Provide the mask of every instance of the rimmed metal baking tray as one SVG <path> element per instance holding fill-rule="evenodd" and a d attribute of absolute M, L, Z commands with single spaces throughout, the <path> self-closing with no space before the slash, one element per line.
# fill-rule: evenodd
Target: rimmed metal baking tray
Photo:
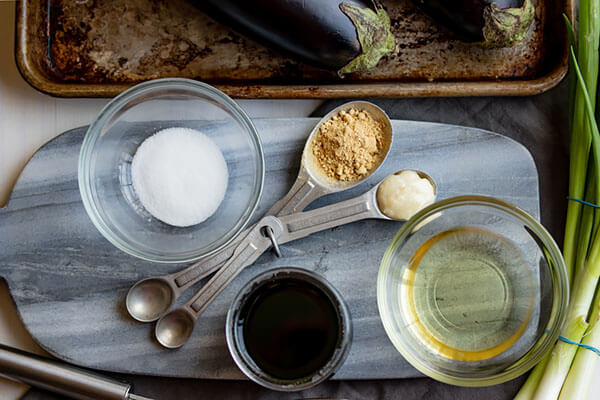
<path fill-rule="evenodd" d="M 397 46 L 394 55 L 381 61 L 372 72 L 339 78 L 335 74 L 296 62 L 246 38 L 211 19 L 187 0 L 132 0 L 125 2 L 114 0 L 83 1 L 53 0 L 23 0 L 17 3 L 16 59 L 20 71 L 27 82 L 40 91 L 58 97 L 110 97 L 141 81 L 160 77 L 175 76 L 198 79 L 216 86 L 231 96 L 239 98 L 329 98 L 532 95 L 546 91 L 559 83 L 566 73 L 568 64 L 567 37 L 562 14 L 572 17 L 574 13 L 574 0 L 535 0 L 536 19 L 525 40 L 514 48 L 500 49 L 483 49 L 476 45 L 463 43 L 455 39 L 408 0 L 383 0 L 391 19 Z"/>

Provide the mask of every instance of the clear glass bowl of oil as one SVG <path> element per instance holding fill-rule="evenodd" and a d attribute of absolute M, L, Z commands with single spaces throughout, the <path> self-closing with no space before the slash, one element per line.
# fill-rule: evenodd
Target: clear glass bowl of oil
<path fill-rule="evenodd" d="M 391 243 L 382 261 L 378 277 L 377 293 L 379 310 L 385 330 L 396 348 L 414 367 L 430 377 L 450 384 L 466 386 L 482 386 L 495 384 L 515 378 L 532 368 L 551 348 L 565 319 L 568 289 L 565 265 L 558 247 L 546 230 L 532 217 L 515 206 L 493 198 L 480 196 L 462 196 L 441 201 L 423 210 L 404 224 Z"/>

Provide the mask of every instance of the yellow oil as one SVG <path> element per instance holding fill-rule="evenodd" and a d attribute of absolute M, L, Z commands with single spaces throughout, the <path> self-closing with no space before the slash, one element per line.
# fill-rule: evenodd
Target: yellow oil
<path fill-rule="evenodd" d="M 486 229 L 475 227 L 462 227 L 440 233 L 429 239 L 415 252 L 403 277 L 400 293 L 401 310 L 413 334 L 431 351 L 443 357 L 463 361 L 479 361 L 489 359 L 503 353 L 522 336 L 531 317 L 535 296 L 534 276 L 518 247 L 508 239 Z"/>

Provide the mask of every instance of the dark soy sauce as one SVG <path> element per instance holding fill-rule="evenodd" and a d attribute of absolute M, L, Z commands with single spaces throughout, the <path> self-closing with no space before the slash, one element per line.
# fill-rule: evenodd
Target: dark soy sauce
<path fill-rule="evenodd" d="M 265 284 L 257 289 L 246 302 L 241 314 L 242 329 L 245 347 L 250 356 L 261 370 L 273 377 L 286 380 L 303 378 L 316 372 L 328 362 L 335 350 L 341 334 L 339 318 L 333 303 L 326 293 L 314 285 L 299 279 L 289 278 Z"/>

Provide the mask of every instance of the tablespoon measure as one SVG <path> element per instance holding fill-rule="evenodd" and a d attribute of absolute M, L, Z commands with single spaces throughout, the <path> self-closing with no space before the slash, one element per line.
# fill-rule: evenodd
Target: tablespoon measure
<path fill-rule="evenodd" d="M 178 348 L 185 344 L 192 334 L 196 321 L 202 313 L 225 287 L 247 266 L 251 264 L 265 251 L 272 245 L 271 238 L 265 235 L 264 231 L 268 228 L 272 230 L 272 234 L 277 243 L 281 244 L 305 237 L 313 233 L 321 231 L 352 222 L 365 219 L 374 219 L 393 220 L 381 211 L 377 203 L 376 194 L 382 180 L 374 187 L 360 196 L 306 212 L 300 212 L 279 217 L 271 216 L 264 217 L 248 231 L 235 249 L 233 255 L 217 273 L 185 304 L 176 309 L 169 312 L 159 319 L 155 328 L 155 337 L 162 346 L 169 348 Z M 435 196 L 437 193 L 436 185 L 430 176 L 420 171 L 415 171 L 420 177 L 428 179 L 433 186 Z"/>
<path fill-rule="evenodd" d="M 283 216 L 304 210 L 313 201 L 325 195 L 349 189 L 361 183 L 373 174 L 384 161 L 391 147 L 392 139 L 392 132 L 391 121 L 384 111 L 372 103 L 361 101 L 354 101 L 344 104 L 334 109 L 323 117 L 315 126 L 308 137 L 303 150 L 300 169 L 295 182 L 287 194 L 270 208 L 266 215 Z M 312 151 L 312 143 L 322 124 L 330 119 L 341 111 L 346 111 L 353 108 L 367 111 L 374 119 L 382 124 L 384 128 L 384 145 L 377 165 L 366 175 L 357 180 L 349 181 L 339 181 L 328 177 L 321 173 Z M 128 292 L 126 299 L 126 307 L 130 315 L 135 319 L 141 322 L 151 322 L 156 320 L 168 310 L 185 290 L 217 270 L 234 255 L 234 251 L 245 237 L 249 235 L 252 228 L 248 228 L 219 252 L 202 259 L 183 270 L 171 274 L 143 279 L 132 286 Z"/>

